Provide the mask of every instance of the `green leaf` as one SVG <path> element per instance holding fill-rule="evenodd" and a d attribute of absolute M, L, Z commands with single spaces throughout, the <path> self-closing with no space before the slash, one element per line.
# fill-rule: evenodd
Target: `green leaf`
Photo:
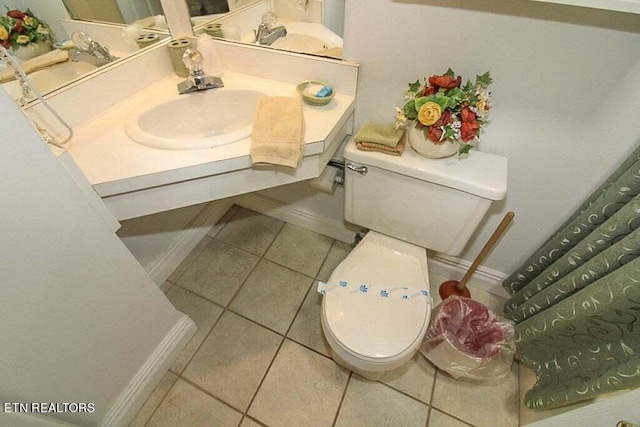
<path fill-rule="evenodd" d="M 490 71 L 488 71 L 483 74 L 479 76 L 476 76 L 476 84 L 477 84 L 484 88 L 488 87 L 493 81 L 490 75 Z"/>
<path fill-rule="evenodd" d="M 415 83 L 410 83 L 409 86 L 409 91 L 414 92 L 418 91 L 421 85 L 421 82 L 418 80 L 417 79 Z"/>
<path fill-rule="evenodd" d="M 460 104 L 464 96 L 464 95 L 463 91 L 459 88 L 453 88 L 446 94 L 449 98 L 449 100 L 447 104 L 447 107 L 454 109 Z"/>
<path fill-rule="evenodd" d="M 441 108 L 442 112 L 446 109 L 449 104 L 449 102 L 450 98 L 439 93 L 437 93 L 433 101 L 437 103 Z"/>
<path fill-rule="evenodd" d="M 414 102 L 409 102 L 404 106 L 403 111 L 404 115 L 406 116 L 408 120 L 416 120 L 417 118 L 417 112 L 414 106 Z"/>
<path fill-rule="evenodd" d="M 444 131 L 442 136 L 441 138 L 443 141 L 447 139 L 452 139 L 455 135 L 455 130 L 450 126 L 448 125 L 444 127 Z"/>
<path fill-rule="evenodd" d="M 450 68 L 448 68 L 447 72 L 443 75 L 448 75 L 454 77 L 455 77 L 455 75 L 454 71 Z"/>
<path fill-rule="evenodd" d="M 438 94 L 422 97 L 415 98 L 414 102 L 416 111 L 419 111 L 422 106 L 428 102 L 434 102 L 438 104 L 444 112 L 447 107 L 449 101 L 448 97 L 438 93 Z"/>
<path fill-rule="evenodd" d="M 471 144 L 462 144 L 458 152 L 458 156 L 459 155 L 470 153 L 469 152 L 472 147 Z"/>
<path fill-rule="evenodd" d="M 433 98 L 430 96 L 428 97 L 418 97 L 414 99 L 414 104 L 416 112 L 418 112 L 423 105 L 432 100 L 429 98 Z"/>

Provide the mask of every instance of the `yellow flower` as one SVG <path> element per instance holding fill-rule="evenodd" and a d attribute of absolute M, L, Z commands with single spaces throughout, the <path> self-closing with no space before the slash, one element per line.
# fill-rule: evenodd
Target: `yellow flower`
<path fill-rule="evenodd" d="M 8 32 L 4 26 L 0 25 L 0 40 L 7 40 L 9 36 Z"/>
<path fill-rule="evenodd" d="M 29 43 L 29 37 L 25 35 L 21 35 L 17 37 L 16 42 L 19 44 L 25 45 Z"/>
<path fill-rule="evenodd" d="M 23 21 L 25 25 L 33 27 L 35 22 L 33 18 L 27 15 L 23 19 Z"/>
<path fill-rule="evenodd" d="M 432 125 L 437 122 L 440 117 L 442 113 L 440 105 L 434 102 L 426 102 L 420 109 L 418 113 L 418 119 L 423 125 L 428 126 Z"/>

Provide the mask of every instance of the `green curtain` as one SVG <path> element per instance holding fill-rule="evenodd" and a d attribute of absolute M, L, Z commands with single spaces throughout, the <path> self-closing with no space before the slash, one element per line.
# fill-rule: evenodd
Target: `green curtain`
<path fill-rule="evenodd" d="M 505 316 L 516 322 L 516 350 L 521 362 L 533 369 L 537 377 L 536 385 L 525 394 L 525 404 L 532 409 L 546 409 L 592 398 L 601 393 L 640 386 L 640 256 L 640 146 L 627 159 L 569 218 L 526 262 L 504 281 L 502 286 L 513 295 L 505 305 Z"/>

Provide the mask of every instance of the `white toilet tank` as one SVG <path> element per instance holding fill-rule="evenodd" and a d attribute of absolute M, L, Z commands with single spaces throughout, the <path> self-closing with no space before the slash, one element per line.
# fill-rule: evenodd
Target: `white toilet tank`
<path fill-rule="evenodd" d="M 374 152 L 359 151 L 352 140 L 344 149 L 345 165 L 345 217 L 347 221 L 414 244 L 429 249 L 451 255 L 459 255 L 493 202 L 505 198 L 507 186 L 507 158 L 473 150 L 469 155 L 433 160 L 420 156 L 408 146 L 401 157 Z"/>

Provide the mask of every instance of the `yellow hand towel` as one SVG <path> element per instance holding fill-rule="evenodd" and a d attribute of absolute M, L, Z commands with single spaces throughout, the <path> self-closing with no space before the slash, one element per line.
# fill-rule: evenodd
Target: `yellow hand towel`
<path fill-rule="evenodd" d="M 404 133 L 404 129 L 400 129 L 396 130 L 392 125 L 388 125 L 376 123 L 367 123 L 358 131 L 354 138 L 355 142 L 358 143 L 362 142 L 379 144 L 394 148 L 399 143 Z"/>
<path fill-rule="evenodd" d="M 299 98 L 279 97 L 263 97 L 258 100 L 251 138 L 252 138 L 250 153 L 253 164 L 265 163 L 295 168 L 299 165 L 304 153 L 304 121 L 301 102 Z"/>
<path fill-rule="evenodd" d="M 52 51 L 25 61 L 20 64 L 21 67 L 26 74 L 33 72 L 58 63 L 67 61 L 69 57 L 67 51 L 59 50 L 57 49 Z M 0 72 L 0 84 L 14 79 L 15 78 L 13 70 L 8 67 Z"/>

